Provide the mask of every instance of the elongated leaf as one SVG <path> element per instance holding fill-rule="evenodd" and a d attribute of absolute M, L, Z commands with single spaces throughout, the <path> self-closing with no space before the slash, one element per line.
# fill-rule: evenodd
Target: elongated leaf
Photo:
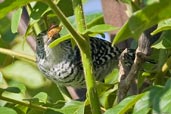
<path fill-rule="evenodd" d="M 50 48 L 52 48 L 62 42 L 66 40 L 71 39 L 71 35 L 69 34 L 66 35 L 61 37 L 57 39 L 51 43 L 49 45 Z"/>
<path fill-rule="evenodd" d="M 16 87 L 9 87 L 4 90 L 10 92 L 15 93 L 20 93 L 20 89 Z"/>
<path fill-rule="evenodd" d="M 16 33 L 18 30 L 18 28 L 21 16 L 22 12 L 22 8 L 20 8 L 13 14 L 12 18 L 11 27 L 12 33 Z"/>
<path fill-rule="evenodd" d="M 157 29 L 150 34 L 154 35 L 162 31 L 166 30 L 170 30 L 171 28 L 171 19 L 166 19 L 168 20 L 165 20 L 159 23 Z"/>
<path fill-rule="evenodd" d="M 5 0 L 1 3 L 0 4 L 0 19 L 7 15 L 7 14 L 13 10 L 21 7 L 33 1 L 37 1 L 35 0 Z"/>
<path fill-rule="evenodd" d="M 144 92 L 143 94 L 140 94 L 135 96 L 131 96 L 127 98 L 122 101 L 117 105 L 110 109 L 105 112 L 104 114 L 124 114 L 137 102 L 140 98 L 144 96 Z"/>
<path fill-rule="evenodd" d="M 91 14 L 93 15 L 86 16 L 86 22 L 89 22 L 87 24 L 87 28 L 90 28 L 96 25 L 103 24 L 104 24 L 104 22 L 103 15 L 101 14 Z"/>
<path fill-rule="evenodd" d="M 165 19 L 167 19 L 171 17 L 171 13 L 167 13 L 170 12 L 171 12 L 171 1 L 169 0 L 161 0 L 157 3 L 155 3 L 146 7 L 145 8 L 134 13 L 127 22 L 120 30 L 116 36 L 113 41 L 113 44 L 119 43 L 119 42 L 127 39 L 131 37 L 136 38 L 138 39 L 142 32 L 148 28 L 152 26 Z M 155 13 L 153 12 L 158 11 Z"/>
<path fill-rule="evenodd" d="M 171 93 L 171 79 L 169 79 L 166 83 L 165 87 L 160 93 L 155 96 L 153 104 L 153 114 L 157 114 L 156 113 L 160 114 L 164 114 L 165 113 L 170 114 L 171 112 L 170 108 L 171 104 L 171 99 L 170 101 Z"/>
<path fill-rule="evenodd" d="M 35 20 L 37 20 L 41 18 L 41 16 L 42 16 L 48 11 L 51 9 L 48 10 L 48 6 L 45 4 L 41 2 L 37 2 L 33 8 L 32 13 L 31 11 L 30 17 Z"/>
<path fill-rule="evenodd" d="M 170 41 L 171 35 L 171 30 L 170 30 L 163 32 L 160 38 L 156 43 L 152 45 L 153 48 L 160 49 L 171 49 L 171 39 Z"/>
<path fill-rule="evenodd" d="M 118 28 L 110 25 L 104 24 L 99 24 L 101 25 L 96 25 L 86 30 L 85 33 L 82 34 L 98 33 L 102 33 L 112 31 L 118 29 Z"/>
<path fill-rule="evenodd" d="M 155 86 L 151 88 L 150 91 L 146 92 L 144 96 L 136 102 L 136 103 L 133 110 L 133 114 L 149 114 L 147 113 L 151 110 L 152 104 L 152 103 L 154 100 L 154 96 L 161 92 L 161 90 L 164 88 L 159 86 Z"/>

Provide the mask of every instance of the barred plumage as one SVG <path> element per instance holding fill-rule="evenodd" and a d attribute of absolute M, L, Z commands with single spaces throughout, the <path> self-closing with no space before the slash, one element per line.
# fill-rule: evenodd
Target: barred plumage
<path fill-rule="evenodd" d="M 36 49 L 37 53 L 37 63 L 39 68 L 45 75 L 48 78 L 59 84 L 62 84 L 66 86 L 71 86 L 79 88 L 81 87 L 85 87 L 85 82 L 82 63 L 80 53 L 78 47 L 76 46 L 73 48 L 71 45 L 71 41 L 69 40 L 62 42 L 58 45 L 53 48 L 49 48 L 48 45 L 51 42 L 60 36 L 59 35 L 55 36 L 56 38 L 50 39 L 47 38 L 49 37 L 45 34 L 41 33 L 36 39 L 37 45 Z M 110 42 L 97 38 L 90 38 L 91 53 L 93 64 L 94 69 L 95 79 L 99 81 L 102 81 L 106 75 L 107 75 L 117 66 L 118 62 L 118 58 L 121 52 L 117 47 L 112 47 Z"/>

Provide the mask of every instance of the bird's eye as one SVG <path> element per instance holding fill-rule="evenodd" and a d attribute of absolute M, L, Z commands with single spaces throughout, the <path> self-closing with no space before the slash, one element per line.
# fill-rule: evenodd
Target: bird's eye
<path fill-rule="evenodd" d="M 41 40 L 36 41 L 38 42 L 39 45 L 41 42 Z"/>

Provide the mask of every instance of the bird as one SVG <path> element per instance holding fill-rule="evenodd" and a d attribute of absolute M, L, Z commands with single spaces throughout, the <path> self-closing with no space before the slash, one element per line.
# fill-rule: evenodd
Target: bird
<path fill-rule="evenodd" d="M 58 26 L 53 26 L 46 32 L 46 31 L 42 32 L 37 36 L 36 41 L 36 60 L 38 67 L 40 70 L 47 78 L 60 85 L 69 86 L 76 88 L 85 88 L 86 86 L 85 78 L 81 58 L 80 52 L 78 46 L 73 47 L 70 39 L 64 41 L 55 46 L 56 47 L 50 48 L 48 45 L 55 40 L 61 37 L 59 32 L 63 28 Z M 106 76 L 111 73 L 113 69 L 117 67 L 118 63 L 119 57 L 122 51 L 118 48 L 116 46 L 112 46 L 110 42 L 103 39 L 98 38 L 94 37 L 90 37 L 90 45 L 91 55 L 92 59 L 93 71 L 95 78 L 96 81 L 103 81 Z M 130 58 L 132 62 L 134 58 L 134 57 L 131 53 Z"/>

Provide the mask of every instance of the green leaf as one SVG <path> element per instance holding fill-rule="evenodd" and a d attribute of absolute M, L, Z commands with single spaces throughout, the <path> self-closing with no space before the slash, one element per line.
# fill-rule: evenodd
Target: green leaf
<path fill-rule="evenodd" d="M 96 25 L 86 30 L 85 33 L 82 34 L 96 33 L 102 33 L 111 31 L 116 30 L 117 30 L 117 27 L 111 26 L 112 25 L 103 24 L 99 24 L 101 25 Z"/>
<path fill-rule="evenodd" d="M 48 99 L 48 97 L 47 93 L 43 92 L 40 92 L 37 94 L 32 98 L 28 99 L 24 99 L 22 100 L 29 101 L 31 103 L 37 104 L 41 105 L 39 104 L 46 104 Z"/>
<path fill-rule="evenodd" d="M 21 7 L 33 1 L 37 1 L 35 0 L 4 0 L 4 1 L 0 3 L 0 12 L 1 16 L 0 14 L 0 19 L 7 15 L 7 14 L 13 10 Z"/>
<path fill-rule="evenodd" d="M 37 68 L 33 65 L 27 62 L 21 61 L 16 61 L 14 62 L 12 63 L 14 64 L 11 64 L 6 67 L 2 69 L 2 73 L 3 73 L 5 78 L 11 79 L 17 81 L 18 81 L 26 85 L 27 87 L 32 88 L 38 88 L 43 86 L 47 84 L 48 83 L 42 76 L 42 75 Z"/>
<path fill-rule="evenodd" d="M 99 85 L 98 83 L 97 87 L 97 91 L 99 96 L 99 100 L 101 104 L 104 108 L 111 108 L 115 100 L 117 91 L 117 87 L 115 86 L 114 88 L 114 85 L 101 84 Z"/>
<path fill-rule="evenodd" d="M 104 24 L 104 19 L 102 14 L 90 14 L 92 15 L 88 15 L 86 16 L 87 28 L 90 28 L 96 25 L 103 24 Z"/>
<path fill-rule="evenodd" d="M 20 89 L 16 87 L 9 87 L 5 89 L 5 91 L 15 93 L 20 93 Z"/>
<path fill-rule="evenodd" d="M 58 112 L 60 111 L 54 110 L 49 109 L 45 111 L 44 114 L 63 114 L 65 113 Z M 31 114 L 32 114 L 32 113 L 31 112 Z"/>
<path fill-rule="evenodd" d="M 169 0 L 160 0 L 159 2 L 152 4 L 146 7 L 145 8 L 134 13 L 130 18 L 120 30 L 116 36 L 115 37 L 112 44 L 115 44 L 132 37 L 138 39 L 140 35 L 141 35 L 143 31 L 152 26 L 165 19 L 167 19 L 171 17 L 171 13 L 167 13 L 170 12 L 171 12 L 171 1 Z M 154 11 L 157 11 L 157 13 L 154 13 Z"/>
<path fill-rule="evenodd" d="M 1 47 L 8 47 L 8 43 L 9 43 L 15 39 L 16 35 L 17 34 L 13 34 L 11 31 L 11 25 L 8 23 L 11 23 L 11 19 L 10 21 L 9 18 L 5 17 L 1 19 L 0 20 L 0 29 L 1 27 L 0 32 L 0 36 L 1 38 L 0 43 Z M 4 62 L 2 58 L 1 59 L 0 61 L 3 61 Z"/>
<path fill-rule="evenodd" d="M 18 113 L 19 114 L 26 114 L 29 108 L 29 107 L 17 104 L 15 105 L 15 109 Z"/>
<path fill-rule="evenodd" d="M 0 114 L 17 114 L 17 112 L 11 108 L 4 107 L 0 107 Z"/>
<path fill-rule="evenodd" d="M 123 2 L 129 4 L 131 3 L 131 0 L 120 0 Z"/>
<path fill-rule="evenodd" d="M 51 43 L 49 45 L 50 48 L 52 48 L 59 44 L 60 43 L 64 41 L 72 38 L 70 34 L 68 34 L 66 35 L 61 37 L 57 39 Z"/>
<path fill-rule="evenodd" d="M 69 101 L 71 102 L 67 102 L 63 108 L 61 110 L 62 113 L 67 114 L 84 114 L 84 102 L 74 101 Z"/>
<path fill-rule="evenodd" d="M 50 112 L 49 111 L 53 114 L 53 113 L 56 114 L 62 114 L 60 113 L 65 114 L 84 114 L 84 102 L 74 101 L 70 101 L 66 103 L 65 104 L 61 109 L 53 108 L 50 107 L 47 111 L 46 114 L 47 113 L 47 114 L 50 114 L 48 113 L 47 112 Z"/>
<path fill-rule="evenodd" d="M 169 78 L 165 85 L 165 87 L 161 92 L 156 95 L 153 101 L 153 114 L 156 113 L 160 114 L 165 113 L 166 113 L 170 114 L 171 112 L 170 108 L 171 104 L 171 99 L 170 101 L 171 93 L 171 78 Z"/>
<path fill-rule="evenodd" d="M 171 49 L 171 39 L 170 41 L 171 35 L 171 30 L 170 30 L 163 32 L 161 36 L 160 37 L 160 38 L 156 43 L 152 45 L 152 48 L 161 49 Z"/>
<path fill-rule="evenodd" d="M 118 69 L 114 69 L 111 73 L 107 75 L 105 79 L 105 83 L 109 84 L 113 84 L 118 82 L 119 70 Z"/>
<path fill-rule="evenodd" d="M 18 88 L 20 90 L 20 94 L 21 93 L 25 95 L 26 89 L 25 85 L 22 83 L 20 83 L 16 81 L 11 81 L 9 84 L 9 86 Z"/>
<path fill-rule="evenodd" d="M 138 100 L 144 96 L 144 94 L 141 94 L 132 96 L 126 98 L 117 105 L 112 108 L 108 109 L 104 114 L 125 114 Z"/>
<path fill-rule="evenodd" d="M 67 2 L 64 0 L 60 0 L 58 4 L 57 3 L 58 6 L 65 15 L 67 17 L 72 16 L 74 13 L 72 4 L 72 0 L 67 0 Z"/>
<path fill-rule="evenodd" d="M 150 34 L 154 35 L 162 31 L 166 30 L 170 30 L 171 28 L 171 19 L 166 19 L 168 20 L 165 20 L 159 23 L 157 29 Z"/>
<path fill-rule="evenodd" d="M 11 24 L 11 27 L 12 33 L 16 33 L 18 30 L 18 28 L 21 16 L 22 12 L 22 8 L 20 8 L 17 10 L 16 11 L 13 15 L 12 18 L 11 22 L 12 20 Z"/>
<path fill-rule="evenodd" d="M 30 16 L 30 18 L 32 18 L 34 20 L 39 20 L 46 12 L 50 10 L 49 8 L 48 10 L 48 6 L 45 4 L 41 2 L 37 2 L 32 9 Z"/>
<path fill-rule="evenodd" d="M 137 101 L 135 105 L 133 110 L 133 114 L 149 114 L 147 113 L 151 110 L 152 104 L 152 103 L 154 100 L 154 96 L 161 92 L 161 91 L 163 88 L 164 87 L 155 86 L 151 88 L 150 91 L 146 92 L 145 93 L 145 94 L 142 98 Z"/>
<path fill-rule="evenodd" d="M 47 93 L 43 92 L 41 92 L 37 94 L 33 97 L 36 98 L 40 99 L 39 100 L 39 102 L 46 103 L 47 103 L 48 97 Z"/>
<path fill-rule="evenodd" d="M 0 84 L 3 83 L 3 76 L 1 72 L 0 73 Z"/>

